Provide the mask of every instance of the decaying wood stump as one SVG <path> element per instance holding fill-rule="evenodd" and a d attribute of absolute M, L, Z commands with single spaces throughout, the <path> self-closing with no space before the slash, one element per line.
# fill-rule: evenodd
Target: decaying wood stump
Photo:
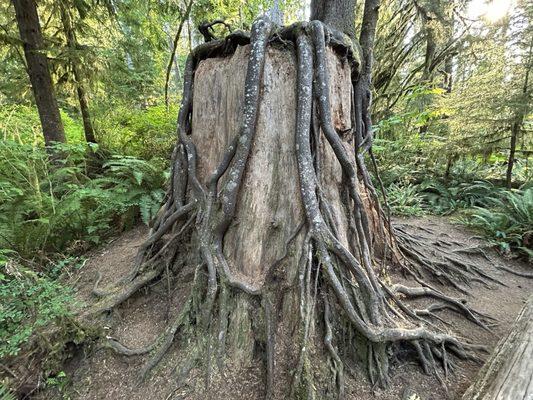
<path fill-rule="evenodd" d="M 509 334 L 500 341 L 489 359 L 479 373 L 475 383 L 464 393 L 463 400 L 533 400 L 533 294 L 523 308 L 516 320 Z"/>
<path fill-rule="evenodd" d="M 264 290 L 274 274 L 280 289 L 272 298 L 276 314 L 272 333 L 275 343 L 276 368 L 272 379 L 290 386 L 290 376 L 282 376 L 294 368 L 293 362 L 299 358 L 299 339 L 295 335 L 301 322 L 299 289 L 295 287 L 302 262 L 308 257 L 304 243 L 307 233 L 305 212 L 300 194 L 295 129 L 298 94 L 296 53 L 288 49 L 272 46 L 267 48 L 254 139 L 238 197 L 235 217 L 224 237 L 224 254 L 231 272 L 237 279 L 258 290 Z M 200 182 L 207 186 L 210 175 L 222 161 L 224 155 L 242 124 L 245 81 L 250 50 L 250 45 L 238 47 L 229 57 L 208 58 L 200 62 L 195 71 L 193 98 L 195 99 L 191 120 L 191 136 L 197 148 L 197 172 Z M 359 253 L 358 239 L 344 190 L 343 172 L 334 152 L 322 133 L 317 148 L 317 162 L 320 166 L 318 177 L 321 191 L 329 206 L 331 225 L 335 227 L 340 242 L 355 254 Z M 355 169 L 354 144 L 352 130 L 352 89 L 350 64 L 328 48 L 326 57 L 328 71 L 331 78 L 329 89 L 332 121 L 337 132 L 345 132 L 342 143 Z M 253 364 L 254 347 L 267 339 L 257 334 L 258 316 L 262 314 L 246 295 L 237 295 L 228 325 L 226 350 L 231 359 L 241 365 Z M 368 217 L 373 253 L 382 256 L 387 236 L 380 234 L 377 208 L 363 182 L 357 181 L 358 189 Z M 218 184 L 223 187 L 228 178 L 225 174 Z M 281 384 L 272 390 L 281 390 Z"/>
<path fill-rule="evenodd" d="M 255 136 L 238 199 L 235 220 L 224 237 L 224 252 L 233 272 L 254 286 L 259 287 L 263 285 L 267 271 L 284 253 L 287 242 L 305 218 L 302 202 L 299 195 L 300 187 L 296 157 L 294 128 L 296 123 L 297 77 L 295 53 L 270 46 L 267 50 Z M 224 58 L 209 58 L 200 62 L 195 72 L 194 101 L 192 116 L 192 137 L 198 152 L 198 179 L 207 186 L 209 177 L 222 160 L 224 154 L 242 123 L 244 88 L 250 46 L 240 46 L 232 56 Z M 331 207 L 332 217 L 342 242 L 348 248 L 356 243 L 354 232 L 350 230 L 349 218 L 344 201 L 341 197 L 343 176 L 341 168 L 331 148 L 322 136 L 320 140 L 321 188 Z M 351 117 L 352 91 L 350 66 L 342 61 L 329 49 L 327 55 L 330 83 L 331 112 L 336 130 L 346 133 L 343 143 L 347 152 L 353 154 L 353 136 L 348 134 L 352 128 Z M 366 189 L 361 185 L 362 198 L 371 216 L 376 216 Z M 300 255 L 298 251 L 283 260 L 287 265 L 297 265 Z M 304 234 L 300 234 L 293 242 L 294 248 L 300 249 Z M 370 233 L 378 232 L 377 222 L 372 222 Z M 219 184 L 223 186 L 227 177 L 223 177 Z M 376 234 L 374 240 L 383 241 Z M 352 154 L 352 161 L 355 167 L 355 158 Z"/>
<path fill-rule="evenodd" d="M 369 114 L 370 90 L 360 90 L 361 59 L 352 39 L 319 21 L 297 23 L 288 27 L 275 26 L 266 15 L 255 20 L 250 35 L 236 31 L 223 40 L 211 41 L 196 47 L 187 59 L 181 108 L 178 119 L 178 141 L 172 159 L 171 179 L 165 200 L 127 278 L 103 291 L 95 285 L 94 293 L 104 298 L 92 308 L 94 313 L 112 309 L 167 270 L 175 273 L 186 268 L 195 270 L 189 297 L 159 339 L 145 349 L 128 349 L 116 342 L 109 343 L 114 350 L 123 355 L 153 354 L 141 372 L 143 379 L 157 365 L 180 331 L 192 362 L 205 366 L 207 385 L 214 375 L 223 376 L 227 370 L 256 365 L 259 359 L 264 361 L 267 399 L 344 397 L 344 366 L 357 364 L 366 370 L 371 383 L 385 386 L 389 379 L 389 358 L 402 347 L 419 360 L 425 372 L 438 374 L 440 364 L 446 373 L 453 366 L 449 354 L 468 359 L 478 347 L 464 342 L 428 323 L 438 310 L 450 308 L 462 313 L 479 326 L 486 327 L 481 315 L 423 282 L 423 271 L 449 282 L 466 281 L 480 272 L 447 254 L 452 263 L 426 261 L 419 237 L 403 234 L 399 247 L 365 164 L 365 155 L 375 163 L 371 151 L 373 136 Z M 387 267 L 397 267 L 414 276 L 420 286 L 414 288 L 387 283 Z M 411 310 L 400 297 L 430 296 L 440 302 L 429 310 Z M 400 249 L 405 249 L 417 265 L 409 263 Z"/>

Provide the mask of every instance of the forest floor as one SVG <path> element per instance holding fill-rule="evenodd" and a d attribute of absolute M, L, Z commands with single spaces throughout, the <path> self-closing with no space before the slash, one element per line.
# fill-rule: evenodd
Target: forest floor
<path fill-rule="evenodd" d="M 147 358 L 142 356 L 127 357 L 117 355 L 98 343 L 80 350 L 64 367 L 69 382 L 65 387 L 45 391 L 34 397 L 38 399 L 125 399 L 129 400 L 226 399 L 263 399 L 263 362 L 258 361 L 256 366 L 238 371 L 230 368 L 227 375 L 214 380 L 208 393 L 204 393 L 203 370 L 192 369 L 188 379 L 178 384 L 177 377 L 184 351 L 180 351 L 179 339 L 173 346 L 145 383 L 138 385 L 138 374 Z M 520 277 L 498 268 L 500 266 L 525 271 L 532 268 L 523 263 L 503 258 L 488 249 L 489 260 L 479 256 L 465 256 L 488 273 L 499 279 L 504 285 L 492 284 L 488 287 L 475 282 L 468 296 L 461 295 L 448 288 L 442 289 L 448 294 L 467 299 L 468 306 L 499 321 L 491 334 L 451 311 L 440 314 L 450 325 L 450 329 L 460 336 L 492 349 L 500 338 L 506 335 L 529 294 L 533 293 L 533 280 Z M 169 286 L 166 278 L 141 292 L 101 320 L 107 335 L 132 348 L 142 347 L 152 342 L 165 328 L 170 317 L 182 304 L 192 276 L 179 276 Z M 472 362 L 460 361 L 456 371 L 447 378 L 445 388 L 435 377 L 424 375 L 418 365 L 412 362 L 396 362 L 392 368 L 391 386 L 386 390 L 372 389 L 364 375 L 348 376 L 346 384 L 347 399 L 405 400 L 414 392 L 423 400 L 459 399 L 470 384 L 481 366 Z M 89 260 L 72 282 L 81 300 L 87 303 L 94 301 L 91 292 L 97 273 L 102 273 L 101 287 L 118 280 L 129 271 L 138 247 L 145 239 L 148 230 L 139 226 L 89 254 Z M 432 241 L 438 240 L 452 242 L 451 249 L 482 245 L 482 241 L 463 228 L 452 224 L 445 218 L 435 217 L 396 219 L 395 224 L 404 224 L 408 231 Z M 403 277 L 392 275 L 392 281 L 407 284 L 411 283 Z M 421 304 L 430 304 L 431 300 L 420 300 Z M 169 294 L 167 287 L 178 288 Z"/>

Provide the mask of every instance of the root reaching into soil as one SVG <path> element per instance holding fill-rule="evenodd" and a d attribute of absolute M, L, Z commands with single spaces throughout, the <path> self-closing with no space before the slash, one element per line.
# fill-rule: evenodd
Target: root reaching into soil
<path fill-rule="evenodd" d="M 174 271 L 187 265 L 198 265 L 189 298 L 155 343 L 143 349 L 130 349 L 113 340 L 108 343 L 117 353 L 129 356 L 150 353 L 150 358 L 141 372 L 142 379 L 157 365 L 179 332 L 196 340 L 195 358 L 202 353 L 208 382 L 212 373 L 212 361 L 216 359 L 219 370 L 223 371 L 230 316 L 234 313 L 235 299 L 240 298 L 256 305 L 262 316 L 258 336 L 264 348 L 267 398 L 273 397 L 276 372 L 276 340 L 281 293 L 295 288 L 299 304 L 299 340 L 291 390 L 292 396 L 315 391 L 309 348 L 320 347 L 313 338 L 321 333 L 324 354 L 330 361 L 333 383 L 340 398 L 344 393 L 344 377 L 348 358 L 362 358 L 372 384 L 387 385 L 390 353 L 400 346 L 412 349 L 425 372 L 439 374 L 440 366 L 446 373 L 453 368 L 453 356 L 476 359 L 475 353 L 482 348 L 463 341 L 429 323 L 427 317 L 443 321 L 436 313 L 443 309 L 452 309 L 487 330 L 494 321 L 468 307 L 463 301 L 443 294 L 422 280 L 427 276 L 464 292 L 471 281 L 498 282 L 473 264 L 462 262 L 449 250 L 442 250 L 437 261 L 426 258 L 431 246 L 401 227 L 393 228 L 379 203 L 377 194 L 365 165 L 365 153 L 371 155 L 372 135 L 368 108 L 370 104 L 369 91 L 357 89 L 360 57 L 351 40 L 318 21 L 283 27 L 275 27 L 267 17 L 260 17 L 253 25 L 250 37 L 241 32 L 233 33 L 224 40 L 210 41 L 197 47 L 188 57 L 184 77 L 184 88 L 178 120 L 178 142 L 172 157 L 170 187 L 147 240 L 141 247 L 131 272 L 123 281 L 102 290 L 97 279 L 93 292 L 102 299 L 89 311 L 95 313 L 111 310 L 169 269 Z M 264 283 L 249 282 L 232 268 L 223 249 L 224 238 L 234 219 L 255 134 L 267 47 L 274 44 L 296 53 L 297 67 L 295 146 L 300 192 L 305 218 L 287 242 L 284 256 L 267 268 Z M 221 161 L 203 185 L 197 175 L 197 151 L 192 137 L 191 120 L 195 70 L 203 59 L 232 54 L 238 45 L 250 45 L 241 127 L 225 151 Z M 330 49 L 351 66 L 353 85 L 352 111 L 353 129 L 349 132 L 337 132 L 331 116 L 330 79 L 326 54 Z M 329 146 L 342 170 L 342 194 L 354 243 L 346 243 L 336 227 L 333 206 L 326 195 L 328 189 L 321 178 L 320 152 L 323 145 Z M 385 265 L 401 265 L 420 282 L 419 288 L 384 284 Z M 296 282 L 280 285 L 281 265 L 296 245 L 301 246 Z M 413 310 L 401 297 L 430 297 L 439 302 L 422 310 Z M 355 151 L 342 138 L 347 136 L 354 138 Z M 381 251 L 375 250 L 378 242 L 382 242 Z M 362 190 L 370 197 L 363 201 Z"/>
<path fill-rule="evenodd" d="M 451 286 L 457 290 L 466 294 L 469 290 L 464 286 L 470 286 L 473 282 L 477 282 L 489 287 L 489 283 L 499 284 L 503 284 L 501 281 L 487 273 L 473 263 L 464 260 L 456 255 L 462 252 L 479 255 L 487 257 L 485 252 L 481 249 L 467 249 L 461 248 L 453 251 L 450 247 L 454 244 L 461 246 L 461 244 L 448 240 L 441 240 L 429 242 L 421 236 L 407 232 L 401 224 L 394 227 L 399 247 L 406 256 L 417 265 L 417 269 L 406 267 L 410 274 L 418 278 L 422 278 L 428 276 L 443 285 Z"/>
<path fill-rule="evenodd" d="M 518 271 L 514 269 L 508 268 L 504 266 L 499 266 L 498 268 L 505 271 L 518 276 L 526 278 L 533 279 L 533 272 L 530 272 Z"/>

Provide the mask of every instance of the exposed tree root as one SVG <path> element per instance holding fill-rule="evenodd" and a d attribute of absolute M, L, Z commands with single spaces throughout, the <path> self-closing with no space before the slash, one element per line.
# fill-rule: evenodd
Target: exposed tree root
<path fill-rule="evenodd" d="M 439 305 L 433 305 L 425 311 L 424 315 L 432 315 L 435 311 L 447 308 L 452 308 L 463 314 L 474 323 L 491 332 L 489 325 L 483 319 L 491 320 L 492 319 L 488 316 L 471 309 L 465 305 L 466 301 L 450 297 L 434 289 L 426 287 L 408 287 L 398 284 L 394 284 L 391 288 L 392 293 L 400 293 L 410 297 L 431 297 L 442 301 L 443 303 Z M 414 312 L 421 316 L 421 312 L 417 310 Z"/>
<path fill-rule="evenodd" d="M 467 248 L 463 248 L 461 243 L 454 243 L 462 248 L 453 250 L 445 248 L 451 245 L 450 241 L 441 241 L 429 243 L 427 239 L 407 232 L 402 225 L 395 225 L 394 230 L 398 245 L 406 257 L 416 264 L 419 268 L 415 269 L 411 268 L 407 265 L 406 268 L 410 274 L 420 278 L 424 278 L 424 273 L 430 277 L 436 280 L 443 285 L 448 285 L 466 294 L 468 291 L 465 285 L 470 287 L 472 282 L 478 282 L 483 284 L 488 287 L 488 282 L 504 285 L 501 281 L 484 271 L 473 263 L 468 262 L 455 256 L 457 253 L 466 252 L 472 254 L 476 254 L 488 257 L 481 249 Z M 421 230 L 428 230 L 425 228 L 417 227 Z"/>
<path fill-rule="evenodd" d="M 512 274 L 526 278 L 533 279 L 533 272 L 531 273 L 526 272 L 518 271 L 514 269 L 508 268 L 504 266 L 498 266 L 499 269 L 503 270 Z"/>
<path fill-rule="evenodd" d="M 415 263 L 398 260 L 421 282 L 422 270 L 443 284 L 448 284 L 463 292 L 473 279 L 497 281 L 474 265 L 459 261 L 450 251 L 444 251 L 440 261 L 429 261 L 420 248 L 431 250 L 421 239 L 409 234 L 400 227 L 394 231 L 380 206 L 364 161 L 364 154 L 371 154 L 372 134 L 368 112 L 370 98 L 358 99 L 363 106 L 352 109 L 356 154 L 343 141 L 333 125 L 329 97 L 329 72 L 325 62 L 328 45 L 352 65 L 354 88 L 358 81 L 359 57 L 350 40 L 317 21 L 296 24 L 290 27 L 276 27 L 264 16 L 253 24 L 251 36 L 238 32 L 221 41 L 211 41 L 196 48 L 188 57 L 184 75 L 184 90 L 178 120 L 179 139 L 172 158 L 171 179 L 165 202 L 157 216 L 148 239 L 140 248 L 131 273 L 122 281 L 104 290 L 98 288 L 99 278 L 93 292 L 102 298 L 90 312 L 100 312 L 112 309 L 162 274 L 165 268 L 199 264 L 190 296 L 164 333 L 150 346 L 137 350 L 129 349 L 113 340 L 108 343 L 116 352 L 127 356 L 150 353 L 150 359 L 141 371 L 142 379 L 156 366 L 171 345 L 177 332 L 186 325 L 192 328 L 205 362 L 207 383 L 211 374 L 212 354 L 216 354 L 218 368 L 223 369 L 230 308 L 229 299 L 240 293 L 262 305 L 264 324 L 267 399 L 273 395 L 279 287 L 276 282 L 277 269 L 300 232 L 305 231 L 298 271 L 300 314 L 299 357 L 295 366 L 291 391 L 293 396 L 304 391 L 310 399 L 314 388 L 309 348 L 314 345 L 311 330 L 322 334 L 324 347 L 331 360 L 331 371 L 339 396 L 344 396 L 344 371 L 357 343 L 364 342 L 368 374 L 373 384 L 386 385 L 388 381 L 389 348 L 406 344 L 415 350 L 424 372 L 439 375 L 439 365 L 446 373 L 454 367 L 449 354 L 462 358 L 476 358 L 475 354 L 480 348 L 425 324 L 423 317 L 438 317 L 435 312 L 445 307 L 451 308 L 485 329 L 489 329 L 488 318 L 465 305 L 462 301 L 448 296 L 426 284 L 415 289 L 400 285 L 387 286 L 378 276 L 378 271 L 402 252 Z M 238 195 L 254 138 L 267 45 L 276 42 L 296 51 L 298 65 L 295 140 L 301 199 L 306 219 L 291 237 L 282 258 L 268 268 L 264 285 L 254 286 L 232 271 L 222 247 L 224 237 L 235 216 Z M 196 147 L 191 137 L 192 90 L 196 65 L 205 58 L 229 54 L 239 45 L 250 43 L 251 47 L 245 84 L 242 126 L 205 185 L 198 180 Z M 343 243 L 335 225 L 331 206 L 324 195 L 318 154 L 321 138 L 331 147 L 342 170 L 343 190 L 354 239 L 353 246 Z M 374 200 L 380 235 L 384 242 L 384 251 L 379 262 L 375 253 L 370 217 L 364 207 L 360 192 L 361 183 Z M 398 294 L 410 297 L 427 296 L 442 302 L 425 310 L 413 310 L 399 298 Z M 354 89 L 354 96 L 370 96 Z"/>

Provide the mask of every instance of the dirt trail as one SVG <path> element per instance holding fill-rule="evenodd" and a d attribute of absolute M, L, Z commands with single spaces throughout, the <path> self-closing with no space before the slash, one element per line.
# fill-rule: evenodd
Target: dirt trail
<path fill-rule="evenodd" d="M 49 399 L 62 398 L 95 400 L 100 399 L 154 400 L 201 399 L 262 399 L 263 379 L 263 364 L 259 359 L 256 367 L 237 371 L 230 370 L 227 376 L 214 382 L 209 393 L 204 393 L 202 377 L 203 371 L 192 369 L 189 380 L 177 384 L 180 360 L 184 353 L 180 348 L 179 340 L 173 346 L 148 381 L 141 385 L 137 384 L 137 375 L 146 358 L 139 356 L 129 358 L 116 355 L 98 343 L 77 355 L 64 367 L 70 382 L 61 393 L 49 390 L 34 398 Z M 491 334 L 452 312 L 441 313 L 454 332 L 475 342 L 493 348 L 499 339 L 506 334 L 524 302 L 533 291 L 533 280 L 520 277 L 496 268 L 500 266 L 523 271 L 531 270 L 531 266 L 511 260 L 505 260 L 492 251 L 487 251 L 490 261 L 480 256 L 467 256 L 485 271 L 502 281 L 504 285 L 490 285 L 474 284 L 466 299 L 471 307 L 498 320 L 498 324 Z M 175 278 L 177 290 L 169 295 L 165 279 L 145 290 L 102 319 L 107 335 L 117 339 L 129 347 L 142 347 L 152 342 L 164 329 L 169 318 L 179 307 L 190 276 L 183 275 Z M 447 380 L 447 390 L 433 377 L 424 375 L 416 364 L 396 361 L 392 369 L 391 386 L 385 390 L 376 389 L 372 392 L 365 377 L 361 375 L 349 378 L 346 383 L 347 399 L 365 399 L 396 400 L 406 398 L 409 391 L 417 393 L 421 400 L 459 399 L 481 366 L 470 362 L 459 362 L 457 370 Z M 91 302 L 91 290 L 98 271 L 102 274 L 102 286 L 117 280 L 128 272 L 138 247 L 148 233 L 144 227 L 137 227 L 98 250 L 91 253 L 90 258 L 75 280 L 79 296 L 85 302 Z M 461 227 L 453 225 L 443 218 L 426 217 L 396 220 L 396 224 L 406 224 L 407 230 L 432 241 L 441 240 L 452 243 L 451 249 L 475 246 L 483 243 Z M 392 280 L 414 285 L 400 276 L 392 276 Z M 459 297 L 466 298 L 445 287 L 446 293 Z M 421 300 L 421 305 L 430 304 L 429 300 Z"/>

